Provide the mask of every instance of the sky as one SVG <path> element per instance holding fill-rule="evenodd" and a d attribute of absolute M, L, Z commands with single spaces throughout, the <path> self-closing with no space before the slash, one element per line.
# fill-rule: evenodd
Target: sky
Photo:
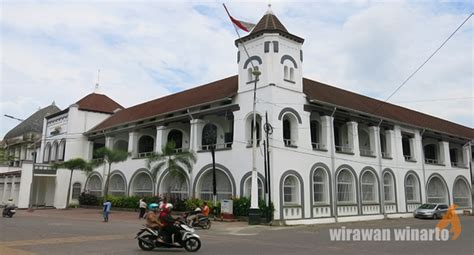
<path fill-rule="evenodd" d="M 17 1 L 2 0 L 0 18 L 0 52 L 1 58 L 0 87 L 0 139 L 11 129 L 17 125 L 18 121 L 6 118 L 6 114 L 25 119 L 37 110 L 54 102 L 62 110 L 94 90 L 100 68 L 99 91 L 127 107 L 237 74 L 235 32 L 222 6 L 224 2 L 235 18 L 255 23 L 266 13 L 270 2 L 272 10 L 289 32 L 305 39 L 303 49 L 305 56 L 303 67 L 304 77 L 375 98 L 385 100 L 474 10 L 474 3 L 470 1 L 293 1 L 87 1 Z M 470 127 L 474 126 L 474 49 L 474 16 L 451 39 L 389 102 L 455 122 Z"/>

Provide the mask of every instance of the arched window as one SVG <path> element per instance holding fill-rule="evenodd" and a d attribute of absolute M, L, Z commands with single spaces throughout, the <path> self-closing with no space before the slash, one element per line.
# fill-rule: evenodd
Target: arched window
<path fill-rule="evenodd" d="M 90 195 L 91 194 L 99 197 L 102 196 L 102 182 L 98 175 L 92 175 L 89 179 L 87 183 L 87 189 Z"/>
<path fill-rule="evenodd" d="M 289 79 L 289 75 L 288 66 L 285 65 L 284 68 L 284 79 L 287 80 Z"/>
<path fill-rule="evenodd" d="M 420 202 L 419 186 L 419 182 L 417 177 L 415 175 L 411 174 L 409 174 L 406 178 L 405 184 L 405 188 L 406 198 L 407 202 L 415 203 Z"/>
<path fill-rule="evenodd" d="M 385 172 L 383 176 L 383 180 L 384 196 L 384 201 L 387 203 L 394 203 L 395 201 L 395 189 L 394 180 L 392 174 L 389 172 Z"/>
<path fill-rule="evenodd" d="M 434 144 L 428 144 L 424 146 L 424 153 L 425 161 L 428 163 L 438 163 L 437 160 L 437 146 Z"/>
<path fill-rule="evenodd" d="M 132 187 L 132 195 L 139 196 L 149 196 L 153 195 L 153 186 L 151 176 L 146 173 L 142 172 L 142 173 L 137 174 L 133 180 Z"/>
<path fill-rule="evenodd" d="M 204 146 L 213 145 L 217 144 L 217 126 L 211 123 L 209 123 L 205 125 L 202 132 L 202 145 Z"/>
<path fill-rule="evenodd" d="M 251 189 L 252 181 L 251 176 L 247 178 L 244 183 L 244 189 L 243 196 L 249 198 L 251 197 Z M 264 193 L 263 187 L 263 183 L 261 179 L 259 178 L 257 178 L 258 183 L 258 194 L 259 200 L 265 199 L 264 198 L 263 192 Z"/>
<path fill-rule="evenodd" d="M 362 201 L 362 203 L 376 203 L 378 202 L 377 181 L 375 175 L 370 171 L 365 171 L 362 175 L 360 179 L 361 183 Z"/>
<path fill-rule="evenodd" d="M 358 126 L 359 150 L 361 155 L 369 155 L 369 156 L 373 155 L 373 153 L 370 146 L 370 138 L 368 128 L 367 126 L 360 124 Z"/>
<path fill-rule="evenodd" d="M 247 117 L 246 122 L 246 136 L 248 144 L 248 145 L 252 145 L 253 139 L 253 114 L 251 114 Z M 257 141 L 257 145 L 259 145 L 259 143 L 261 140 L 261 116 L 257 114 L 256 115 L 256 125 Z"/>
<path fill-rule="evenodd" d="M 81 184 L 79 183 L 74 183 L 72 189 L 72 199 L 78 199 L 81 193 Z"/>
<path fill-rule="evenodd" d="M 141 136 L 138 142 L 138 153 L 142 153 L 153 152 L 154 150 L 154 138 L 150 136 L 146 135 L 142 135 L 144 136 Z"/>
<path fill-rule="evenodd" d="M 59 144 L 58 153 L 58 157 L 56 158 L 60 161 L 63 161 L 64 159 L 65 153 L 65 149 L 66 147 L 65 146 L 66 142 L 63 138 Z"/>
<path fill-rule="evenodd" d="M 469 189 L 469 187 L 465 180 L 464 180 L 460 178 L 454 183 L 453 192 L 453 202 L 460 208 L 470 208 L 471 206 L 471 193 Z"/>
<path fill-rule="evenodd" d="M 347 170 L 341 170 L 338 175 L 337 178 L 337 198 L 338 203 L 344 204 L 345 203 L 356 203 L 356 189 L 355 185 L 354 176 Z"/>
<path fill-rule="evenodd" d="M 329 182 L 327 173 L 323 168 L 319 168 L 314 171 L 313 178 L 313 202 L 316 204 L 328 204 L 329 202 Z"/>
<path fill-rule="evenodd" d="M 173 175 L 169 173 L 165 176 L 161 182 L 160 187 L 160 194 L 166 195 L 165 196 L 169 199 L 178 199 L 183 200 L 187 198 L 188 196 L 188 185 L 186 177 L 182 173 L 178 172 L 179 173 L 173 174 Z"/>
<path fill-rule="evenodd" d="M 173 141 L 175 144 L 175 148 L 177 149 L 181 149 L 182 147 L 183 138 L 183 134 L 180 130 L 174 129 L 168 133 L 168 138 L 167 136 L 168 142 L 169 142 Z"/>
<path fill-rule="evenodd" d="M 51 146 L 50 142 L 49 144 L 48 142 L 45 146 L 43 153 L 43 162 L 46 163 L 50 162 Z"/>
<path fill-rule="evenodd" d="M 250 66 L 247 70 L 247 82 L 249 82 L 253 81 L 253 76 L 252 69 Z"/>
<path fill-rule="evenodd" d="M 109 190 L 111 195 L 118 196 L 123 196 L 125 195 L 126 187 L 124 178 L 119 174 L 113 174 L 110 179 Z"/>
<path fill-rule="evenodd" d="M 291 67 L 290 69 L 290 73 L 289 76 L 290 74 L 289 79 L 290 81 L 294 81 L 294 68 Z"/>
<path fill-rule="evenodd" d="M 321 130 L 319 122 L 315 120 L 311 120 L 310 123 L 310 131 L 312 147 L 315 148 L 319 148 L 321 147 L 320 134 L 320 130 Z"/>
<path fill-rule="evenodd" d="M 294 176 L 290 175 L 285 178 L 285 179 L 283 183 L 283 187 L 284 205 L 289 205 L 300 204 L 300 201 L 299 196 L 300 198 L 299 189 L 299 183 L 298 179 Z"/>
<path fill-rule="evenodd" d="M 283 139 L 285 146 L 296 146 L 297 141 L 297 137 L 298 129 L 297 131 L 298 126 L 297 125 L 298 121 L 294 115 L 288 113 L 283 116 Z"/>
<path fill-rule="evenodd" d="M 382 157 L 390 157 L 389 153 L 388 155 L 388 151 L 387 144 L 385 135 L 381 130 L 379 135 L 380 139 L 380 147 L 382 155 Z"/>
<path fill-rule="evenodd" d="M 427 188 L 427 202 L 430 203 L 443 203 L 447 204 L 448 202 L 448 195 L 446 187 L 444 183 L 440 178 L 435 176 L 429 180 Z"/>
<path fill-rule="evenodd" d="M 229 178 L 222 170 L 216 169 L 216 184 L 217 200 L 219 201 L 223 199 L 230 199 L 232 196 L 232 186 L 231 182 Z M 199 194 L 199 198 L 205 200 L 213 200 L 213 182 L 212 169 L 203 174 L 200 180 L 199 188 L 198 192 Z"/>
<path fill-rule="evenodd" d="M 115 150 L 119 150 L 127 152 L 128 150 L 128 141 L 123 140 L 119 140 L 115 142 L 114 147 Z"/>
<path fill-rule="evenodd" d="M 55 161 L 57 160 L 58 152 L 58 143 L 55 141 L 52 146 L 51 150 L 51 154 L 50 161 Z"/>

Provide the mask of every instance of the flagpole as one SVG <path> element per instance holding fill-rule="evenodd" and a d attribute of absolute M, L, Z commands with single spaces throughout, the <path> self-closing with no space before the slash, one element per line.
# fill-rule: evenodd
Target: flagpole
<path fill-rule="evenodd" d="M 259 77 L 261 73 L 254 65 L 251 60 L 250 62 L 253 70 L 252 73 L 254 76 L 253 102 L 253 117 L 252 124 L 253 122 L 252 139 L 252 161 L 251 184 L 251 203 L 249 213 L 249 224 L 251 225 L 260 224 L 260 213 L 258 203 L 258 177 L 256 165 L 257 147 L 257 135 L 256 128 L 257 130 L 256 121 L 256 102 L 257 82 Z M 224 3 L 223 5 L 228 15 L 238 36 L 240 42 L 248 58 L 251 58 L 246 48 L 234 23 L 233 19 Z"/>

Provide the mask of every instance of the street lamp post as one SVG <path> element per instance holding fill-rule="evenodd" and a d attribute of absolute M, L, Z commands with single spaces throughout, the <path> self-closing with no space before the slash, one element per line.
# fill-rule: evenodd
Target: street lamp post
<path fill-rule="evenodd" d="M 251 204 L 249 212 L 249 224 L 251 225 L 260 224 L 260 212 L 258 204 L 258 186 L 256 162 L 257 141 L 256 122 L 256 94 L 258 77 L 259 77 L 261 73 L 256 66 L 255 68 L 254 66 L 252 74 L 254 75 L 254 80 L 253 103 L 253 119 L 252 142 L 252 164 L 251 187 Z"/>

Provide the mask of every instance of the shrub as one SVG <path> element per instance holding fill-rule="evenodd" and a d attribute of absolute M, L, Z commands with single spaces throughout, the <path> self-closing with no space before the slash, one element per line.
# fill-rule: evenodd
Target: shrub
<path fill-rule="evenodd" d="M 233 199 L 233 212 L 234 216 L 248 216 L 250 205 L 250 199 L 246 197 L 241 197 L 243 198 L 237 198 Z"/>
<path fill-rule="evenodd" d="M 90 205 L 92 206 L 99 205 L 99 199 L 94 195 L 83 192 L 84 193 L 81 193 L 78 200 L 80 205 Z"/>

